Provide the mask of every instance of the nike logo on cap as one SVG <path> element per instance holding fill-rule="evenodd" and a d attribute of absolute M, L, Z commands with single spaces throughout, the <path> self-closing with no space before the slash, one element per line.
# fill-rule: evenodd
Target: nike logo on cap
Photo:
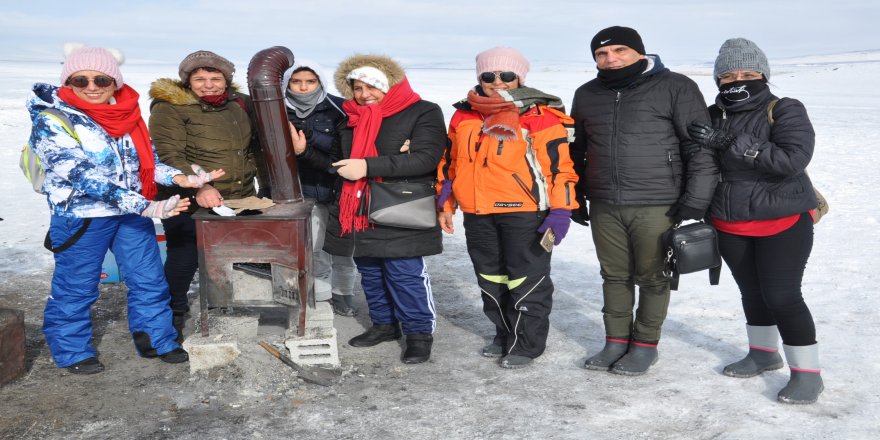
<path fill-rule="evenodd" d="M 600 44 L 605 44 L 612 40 L 613 39 L 606 39 L 608 40 L 600 41 Z"/>

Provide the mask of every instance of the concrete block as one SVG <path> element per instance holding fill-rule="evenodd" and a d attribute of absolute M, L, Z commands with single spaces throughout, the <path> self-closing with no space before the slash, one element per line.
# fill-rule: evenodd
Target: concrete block
<path fill-rule="evenodd" d="M 335 328 L 331 328 L 328 330 L 323 330 L 301 338 L 290 338 L 285 341 L 285 345 L 290 353 L 290 358 L 296 363 L 302 365 L 318 365 L 334 367 L 340 367 L 337 342 L 337 334 Z"/>
<path fill-rule="evenodd" d="M 199 335 L 192 335 L 183 342 L 183 347 L 189 354 L 189 365 L 191 373 L 223 366 L 230 364 L 241 354 L 237 342 L 232 335 L 216 334 L 218 335 L 211 335 L 206 338 Z"/>
<path fill-rule="evenodd" d="M 10 382 L 21 376 L 25 371 L 25 336 L 24 315 L 23 311 L 12 309 L 0 309 L 0 386 Z"/>
<path fill-rule="evenodd" d="M 306 332 L 314 328 L 323 328 L 328 329 L 333 327 L 334 314 L 332 308 L 328 302 L 322 302 L 316 302 L 316 307 L 312 308 L 310 307 L 306 309 Z"/>

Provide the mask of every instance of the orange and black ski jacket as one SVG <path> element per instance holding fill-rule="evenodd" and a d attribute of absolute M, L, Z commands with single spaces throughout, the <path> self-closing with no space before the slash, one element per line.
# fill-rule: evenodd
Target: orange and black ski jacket
<path fill-rule="evenodd" d="M 471 110 L 459 109 L 454 113 L 449 126 L 447 148 L 438 168 L 438 192 L 446 180 L 452 181 L 452 194 L 440 210 L 454 213 L 457 205 L 465 213 L 482 214 L 539 211 L 558 208 L 572 210 L 576 208 L 575 185 L 578 179 L 569 154 L 569 137 L 573 129 L 573 120 L 562 112 L 538 104 L 520 115 L 517 140 L 501 141 L 482 132 L 483 119 L 480 113 Z"/>

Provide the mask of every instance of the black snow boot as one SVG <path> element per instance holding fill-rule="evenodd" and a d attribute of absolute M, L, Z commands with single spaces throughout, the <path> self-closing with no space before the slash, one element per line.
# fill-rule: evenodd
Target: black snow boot
<path fill-rule="evenodd" d="M 133 341 L 135 345 L 137 350 L 143 358 L 154 358 L 158 356 L 156 349 L 152 347 L 150 339 L 146 332 L 137 331 L 132 333 Z"/>
<path fill-rule="evenodd" d="M 613 364 L 610 373 L 632 376 L 637 376 L 646 373 L 649 368 L 657 362 L 658 356 L 657 344 L 652 344 L 632 342 L 626 354 Z"/>
<path fill-rule="evenodd" d="M 171 363 L 173 364 L 186 362 L 189 360 L 188 353 L 182 348 L 179 347 L 171 351 L 160 355 L 161 360 L 167 363 Z"/>
<path fill-rule="evenodd" d="M 357 316 L 357 311 L 353 300 L 355 295 L 339 295 L 334 293 L 332 294 L 331 305 L 334 313 L 341 316 L 352 317 Z"/>
<path fill-rule="evenodd" d="M 427 361 L 430 357 L 433 340 L 432 334 L 412 334 L 406 336 L 406 347 L 402 355 L 402 363 L 409 364 L 422 363 Z"/>
<path fill-rule="evenodd" d="M 820 393 L 825 389 L 821 376 L 818 359 L 818 343 L 807 346 L 790 346 L 782 344 L 791 370 L 790 382 L 778 393 L 778 402 L 793 404 L 811 404 L 816 402 Z"/>
<path fill-rule="evenodd" d="M 778 344 L 779 334 L 776 326 L 758 326 L 746 325 L 749 344 L 749 350 L 747 355 L 741 360 L 724 367 L 723 374 L 731 377 L 744 378 L 754 377 L 765 371 L 775 370 L 783 367 L 783 361 L 778 351 Z"/>
<path fill-rule="evenodd" d="M 501 367 L 507 369 L 519 369 L 527 367 L 533 363 L 533 359 L 525 356 L 512 354 L 507 354 L 509 355 L 503 357 L 500 364 Z"/>
<path fill-rule="evenodd" d="M 353 338 L 349 341 L 349 345 L 356 347 L 371 347 L 383 342 L 395 340 L 401 338 L 401 332 L 398 324 L 375 324 L 365 332 Z"/>
<path fill-rule="evenodd" d="M 584 365 L 584 369 L 595 370 L 608 371 L 615 362 L 625 355 L 629 347 L 629 339 L 613 338 L 607 337 L 605 347 L 597 354 L 587 359 Z"/>
<path fill-rule="evenodd" d="M 90 357 L 67 367 L 66 367 L 68 371 L 74 374 L 79 374 L 86 375 L 99 373 L 104 371 L 104 366 L 94 357 Z"/>

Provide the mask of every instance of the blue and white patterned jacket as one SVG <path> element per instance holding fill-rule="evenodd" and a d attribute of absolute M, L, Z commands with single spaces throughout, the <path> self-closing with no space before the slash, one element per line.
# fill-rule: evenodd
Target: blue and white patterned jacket
<path fill-rule="evenodd" d="M 103 217 L 127 214 L 139 214 L 151 203 L 140 194 L 142 186 L 139 176 L 139 159 L 131 137 L 127 134 L 119 138 L 113 138 L 100 126 L 84 113 L 59 99 L 57 95 L 58 87 L 43 83 L 36 83 L 26 104 L 33 123 L 29 142 L 40 159 L 46 174 L 43 191 L 47 193 L 49 206 L 53 215 L 65 217 Z M 153 147 L 153 154 L 156 165 L 155 178 L 157 184 L 169 186 L 173 185 L 172 178 L 181 172 L 160 162 Z M 48 108 L 57 108 L 69 118 L 79 141 L 69 134 L 57 118 L 41 112 Z"/>

